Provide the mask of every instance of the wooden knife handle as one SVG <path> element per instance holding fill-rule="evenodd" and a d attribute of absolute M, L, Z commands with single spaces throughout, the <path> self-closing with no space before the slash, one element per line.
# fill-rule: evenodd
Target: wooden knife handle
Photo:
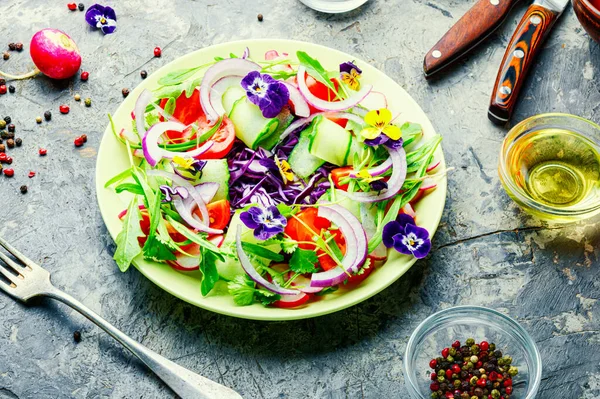
<path fill-rule="evenodd" d="M 522 0 L 479 0 L 440 40 L 426 55 L 424 61 L 424 73 L 426 78 L 428 78 L 440 70 L 449 65 L 476 46 L 500 26 L 507 16 L 514 5 Z"/>
<path fill-rule="evenodd" d="M 488 115 L 490 120 L 498 124 L 505 124 L 510 118 L 514 109 L 521 88 L 536 55 L 541 48 L 545 38 L 561 13 L 536 5 L 532 5 L 528 9 L 518 26 L 507 48 L 499 70 L 492 94 Z"/>

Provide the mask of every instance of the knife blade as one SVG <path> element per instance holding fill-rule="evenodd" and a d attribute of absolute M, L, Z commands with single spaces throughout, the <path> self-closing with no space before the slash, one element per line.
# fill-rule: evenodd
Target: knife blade
<path fill-rule="evenodd" d="M 510 120 L 520 91 L 535 57 L 541 48 L 544 40 L 568 4 L 570 0 L 536 0 L 528 9 L 519 24 L 508 45 L 499 70 L 492 94 L 488 115 L 489 119 L 496 124 L 503 124 Z"/>
<path fill-rule="evenodd" d="M 479 0 L 439 41 L 426 55 L 424 61 L 424 74 L 427 79 L 437 72 L 451 64 L 474 48 L 499 27 L 507 17 L 514 6 L 524 0 Z"/>

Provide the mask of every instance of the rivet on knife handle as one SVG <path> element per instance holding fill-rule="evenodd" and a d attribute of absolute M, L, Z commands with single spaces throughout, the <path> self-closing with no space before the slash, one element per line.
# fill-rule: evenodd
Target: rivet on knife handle
<path fill-rule="evenodd" d="M 506 50 L 493 90 L 488 115 L 489 119 L 495 123 L 500 124 L 506 123 L 510 118 L 514 109 L 521 88 L 525 80 L 528 71 L 531 66 L 536 55 L 541 48 L 545 38 L 560 15 L 560 13 L 538 5 L 531 5 L 519 24 Z"/>
<path fill-rule="evenodd" d="M 469 51 L 483 40 L 499 27 L 506 18 L 514 5 L 522 0 L 479 0 L 440 40 L 426 55 L 424 61 L 424 73 L 427 78 L 450 64 Z"/>

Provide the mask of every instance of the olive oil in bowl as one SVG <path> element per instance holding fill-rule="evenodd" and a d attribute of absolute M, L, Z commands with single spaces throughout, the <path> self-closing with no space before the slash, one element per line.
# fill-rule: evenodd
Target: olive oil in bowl
<path fill-rule="evenodd" d="M 556 119 L 576 117 L 561 115 L 542 115 L 534 118 L 550 118 L 549 123 L 533 124 L 531 120 L 525 121 L 515 127 L 506 138 L 503 149 L 500 170 L 502 181 L 510 196 L 526 210 L 544 219 L 561 222 L 582 219 L 600 211 L 600 149 L 594 138 L 571 120 L 566 123 L 556 123 Z M 578 123 L 584 122 L 592 127 L 597 126 L 577 117 Z M 600 136 L 600 127 L 596 133 Z"/>

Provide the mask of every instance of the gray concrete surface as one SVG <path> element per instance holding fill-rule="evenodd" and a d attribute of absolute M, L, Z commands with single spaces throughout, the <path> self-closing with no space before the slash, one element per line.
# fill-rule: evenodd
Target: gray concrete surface
<path fill-rule="evenodd" d="M 407 398 L 402 371 L 402 356 L 408 337 L 420 321 L 437 310 L 459 304 L 477 304 L 494 307 L 519 320 L 539 344 L 545 366 L 539 399 L 600 398 L 600 236 L 596 220 L 551 229 L 521 212 L 502 190 L 496 171 L 498 149 L 507 129 L 492 126 L 485 117 L 490 92 L 503 51 L 526 5 L 517 6 L 504 26 L 471 55 L 434 82 L 427 83 L 421 74 L 422 56 L 472 4 L 474 0 L 371 0 L 359 9 L 341 16 L 316 13 L 294 0 L 151 0 L 107 1 L 118 11 L 118 33 L 106 37 L 86 26 L 81 12 L 68 12 L 65 1 L 27 0 L 0 0 L 0 49 L 13 40 L 27 43 L 33 32 L 44 27 L 62 28 L 76 40 L 83 54 L 83 69 L 90 71 L 90 80 L 56 83 L 44 78 L 16 83 L 17 94 L 0 96 L 0 115 L 11 115 L 25 144 L 12 152 L 17 177 L 0 179 L 0 233 L 52 271 L 55 283 L 78 298 L 145 345 L 191 369 L 234 388 L 248 398 Z M 111 259 L 115 247 L 100 218 L 93 186 L 96 150 L 107 122 L 105 113 L 114 111 L 122 99 L 121 89 L 139 84 L 139 69 L 154 70 L 173 59 L 199 48 L 236 39 L 272 37 L 304 40 L 334 47 L 373 63 L 406 88 L 422 106 L 443 138 L 447 163 L 457 168 L 449 178 L 448 200 L 432 254 L 387 290 L 362 304 L 329 316 L 297 322 L 267 323 L 233 319 L 197 309 L 160 290 L 134 270 L 122 275 Z M 52 301 L 43 301 L 40 307 L 25 307 L 0 294 L 0 398 L 169 398 L 173 394 L 132 356 L 78 314 Z M 574 113 L 598 122 L 600 47 L 589 39 L 569 8 L 552 33 L 525 86 L 514 120 L 549 111 Z M 26 52 L 0 63 L 2 70 L 27 70 Z M 74 150 L 71 140 L 84 132 L 90 139 L 84 150 Z M 50 108 L 54 115 L 53 122 L 36 125 L 34 118 Z M 71 100 L 74 92 L 93 99 L 91 109 Z M 68 116 L 58 115 L 58 105 L 68 102 L 73 108 Z M 151 57 L 155 45 L 163 47 L 163 58 Z M 48 157 L 38 157 L 37 146 L 48 147 Z M 75 329 L 83 333 L 79 345 L 72 339 Z M 28 195 L 18 193 L 22 183 L 30 186 Z M 25 177 L 29 169 L 38 172 L 33 180 Z M 255 18 L 259 12 L 265 15 L 262 24 Z"/>

